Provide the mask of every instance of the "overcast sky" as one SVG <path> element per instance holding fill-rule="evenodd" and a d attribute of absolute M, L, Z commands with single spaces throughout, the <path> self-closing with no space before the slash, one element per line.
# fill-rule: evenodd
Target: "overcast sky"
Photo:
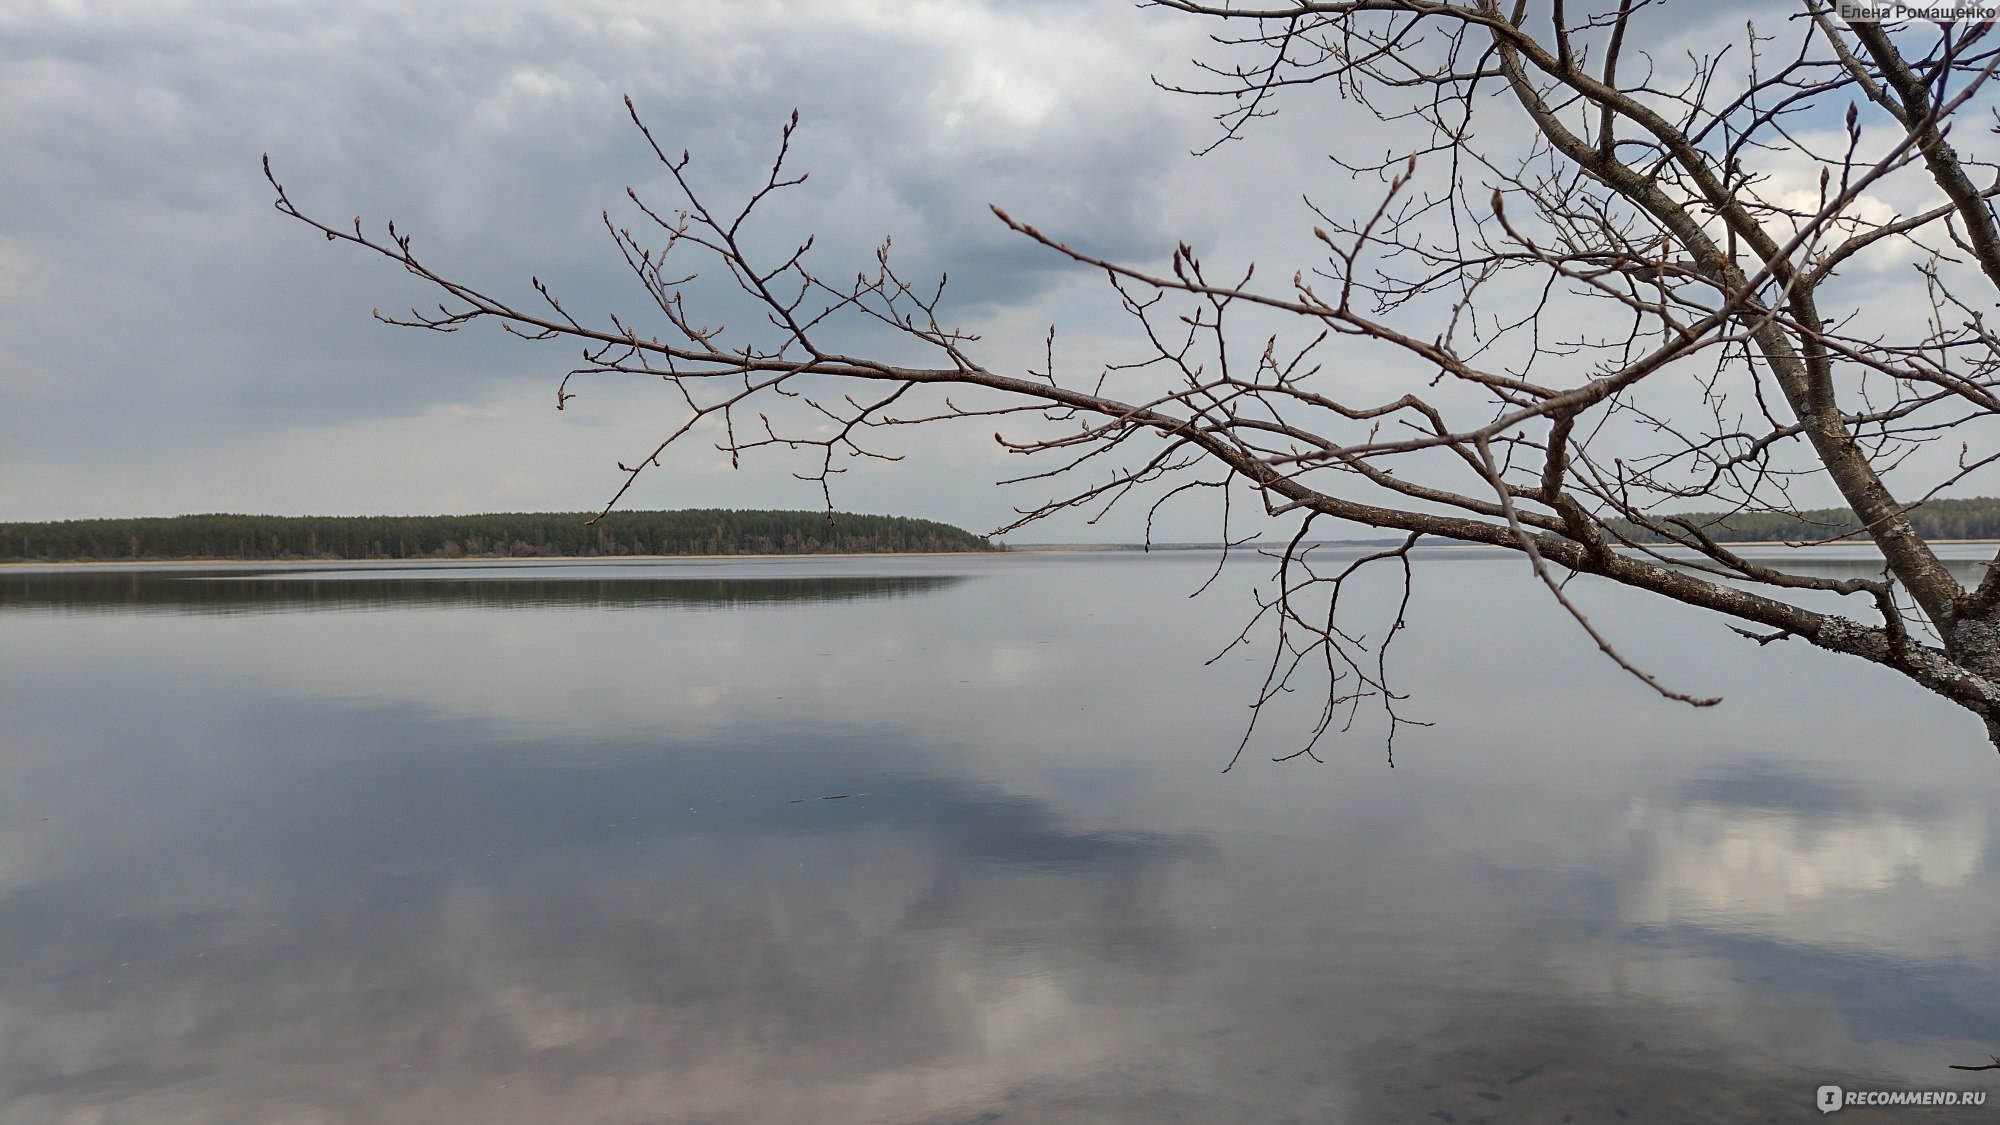
<path fill-rule="evenodd" d="M 692 150 L 697 181 L 723 195 L 754 183 L 793 107 L 803 116 L 794 163 L 813 177 L 775 217 L 772 238 L 818 232 L 823 263 L 862 269 L 885 234 L 910 273 L 949 268 L 956 319 L 986 334 L 990 367 L 1037 360 L 1050 321 L 1080 356 L 1113 327 L 1100 283 L 1004 231 L 988 203 L 1113 258 L 1157 262 L 1182 238 L 1220 257 L 1255 256 L 1291 275 L 1283 250 L 1312 225 L 1302 190 L 1339 190 L 1324 155 L 1380 127 L 1329 91 L 1307 90 L 1247 142 L 1204 160 L 1189 153 L 1213 137 L 1212 104 L 1159 91 L 1148 78 L 1185 79 L 1210 27 L 1115 0 L 667 2 L 663 0 L 363 0 L 317 5 L 249 0 L 0 3 L 0 384 L 0 520 L 220 511 L 356 514 L 590 509 L 604 503 L 620 483 L 614 463 L 643 455 L 681 416 L 669 388 L 596 383 L 559 415 L 553 390 L 574 349 L 526 346 L 485 325 L 450 337 L 383 327 L 368 315 L 428 299 L 406 276 L 275 213 L 257 161 L 266 152 L 298 205 L 330 219 L 396 220 L 445 271 L 518 297 L 537 274 L 584 311 L 638 310 L 597 216 L 661 179 L 620 105 L 629 92 L 665 145 Z M 993 484 L 1023 466 L 994 447 L 988 427 L 898 435 L 907 462 L 856 467 L 834 497 L 841 508 L 941 518 L 984 533 L 1043 493 Z M 817 507 L 819 494 L 774 460 L 731 471 L 717 456 L 682 456 L 629 495 L 626 507 Z M 1060 523 L 1019 540 L 1131 538 L 1131 520 L 1098 530 Z M 1212 538 L 1197 520 L 1176 537 Z"/>

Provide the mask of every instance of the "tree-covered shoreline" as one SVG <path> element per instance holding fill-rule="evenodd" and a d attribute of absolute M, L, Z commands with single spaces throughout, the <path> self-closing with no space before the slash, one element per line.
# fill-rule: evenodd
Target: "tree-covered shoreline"
<path fill-rule="evenodd" d="M 1861 522 L 1847 508 L 1828 508 L 1785 513 L 1758 512 L 1718 513 L 1693 513 L 1653 517 L 1656 522 L 1686 520 L 1716 542 L 1815 542 L 1845 538 L 1867 543 L 1868 537 L 1861 532 Z M 1907 514 L 1917 534 L 1928 540 L 2000 540 L 2000 498 L 1934 499 L 1911 509 Z M 1610 521 L 1616 530 L 1637 542 L 1662 542 L 1663 537 L 1625 521 Z"/>
<path fill-rule="evenodd" d="M 571 557 L 971 552 L 996 550 L 989 541 L 949 524 L 906 517 L 823 512 L 701 509 L 670 511 L 619 511 L 590 524 L 591 513 L 503 513 L 427 516 L 283 516 L 232 514 L 0 523 L 0 562 L 53 562 L 216 559 L 255 561 Z"/>

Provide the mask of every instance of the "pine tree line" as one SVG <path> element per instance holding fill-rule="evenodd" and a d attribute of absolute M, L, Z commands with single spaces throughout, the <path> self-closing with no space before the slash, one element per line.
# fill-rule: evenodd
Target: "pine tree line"
<path fill-rule="evenodd" d="M 1762 513 L 1688 513 L 1674 517 L 1688 520 L 1718 542 L 1817 541 L 1848 535 L 1865 540 L 1860 522 L 1848 508 L 1804 510 L 1794 514 Z M 2000 498 L 1932 500 L 1908 512 L 1917 533 L 1928 540 L 2000 539 Z M 1623 521 L 1611 521 L 1614 528 L 1637 542 L 1660 542 L 1661 537 Z"/>
<path fill-rule="evenodd" d="M 590 513 L 506 513 L 458 516 L 300 517 L 229 514 L 186 515 L 173 517 L 0 523 L 0 560 L 22 562 L 205 559 L 272 561 L 292 559 L 373 560 L 548 556 L 713 555 L 987 551 L 995 548 L 986 540 L 949 524 L 902 517 L 799 511 L 702 510 L 614 512 L 589 525 Z"/>

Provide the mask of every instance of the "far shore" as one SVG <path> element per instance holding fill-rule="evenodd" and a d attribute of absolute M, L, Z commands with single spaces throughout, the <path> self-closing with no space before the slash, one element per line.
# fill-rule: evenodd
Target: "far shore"
<path fill-rule="evenodd" d="M 268 568 L 303 569 L 321 567 L 437 567 L 545 564 L 657 563 L 892 558 L 955 558 L 1072 553 L 1146 552 L 1140 544 L 1022 544 L 989 551 L 772 553 L 752 554 L 546 556 L 461 556 L 454 558 L 354 559 L 338 558 L 257 560 L 219 558 L 36 560 L 0 561 L 0 571 L 55 567 L 74 568 L 168 568 L 209 567 L 239 569 Z M 1466 549 L 1507 550 L 1503 545 L 1437 540 L 1418 544 L 1423 549 Z M 1929 539 L 1932 545 L 2000 547 L 2000 539 Z M 1152 544 L 1151 551 L 1221 550 L 1221 544 Z M 1311 546 L 1363 549 L 1382 546 L 1386 541 L 1326 541 Z M 1729 549 L 1796 546 L 1785 541 L 1750 541 L 1721 543 Z M 1801 546 L 1797 549 L 1871 548 L 1872 543 L 1857 541 Z M 1282 546 L 1282 544 L 1236 544 L 1235 551 L 1245 552 Z M 1668 550 L 1694 550 L 1681 544 L 1642 544 L 1646 547 Z"/>

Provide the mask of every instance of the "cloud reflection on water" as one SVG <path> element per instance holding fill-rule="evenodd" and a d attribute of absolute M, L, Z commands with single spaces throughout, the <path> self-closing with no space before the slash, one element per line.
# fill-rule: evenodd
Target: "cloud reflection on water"
<path fill-rule="evenodd" d="M 872 747 L 846 747 L 841 784 L 865 787 L 869 796 L 794 804 L 782 794 L 825 787 L 764 743 L 725 747 L 597 746 L 607 763 L 592 765 L 432 745 L 433 753 L 327 761 L 304 744 L 243 796 L 163 823 L 149 853 L 78 845 L 65 864 L 7 895 L 13 983 L 0 1010 L 0 1087 L 12 1092 L 0 1121 L 50 1119 L 80 1104 L 109 1104 L 152 1121 L 227 1111 L 262 1120 L 410 1120 L 427 1106 L 452 1107 L 434 1120 L 561 1121 L 575 1112 L 751 1120 L 875 1118 L 909 1103 L 912 1081 L 953 1102 L 992 1093 L 1002 1077 L 1087 1070 L 1132 1037 L 1126 1000 L 1177 974 L 1186 955 L 1165 896 L 1172 866 L 1213 859 L 1201 837 L 1071 828 L 1043 802 L 945 779 L 871 774 L 869 756 L 901 760 L 880 731 Z M 485 732 L 402 717 L 384 726 L 477 743 Z"/>
<path fill-rule="evenodd" d="M 1655 863 L 1646 893 L 1634 902 L 1645 918 L 1697 916 L 1731 918 L 1783 911 L 1801 900 L 1815 901 L 1836 893 L 1885 891 L 1908 879 L 1936 889 L 1961 887 L 1981 869 L 1988 830 L 1982 810 L 1968 805 L 1944 806 L 1921 818 L 1885 807 L 1785 809 L 1749 804 L 1698 800 L 1664 808 L 1637 800 L 1631 810 L 1633 831 L 1649 840 Z"/>
<path fill-rule="evenodd" d="M 1994 888 L 1984 862 L 1988 802 L 1927 777 L 1813 757 L 1833 724 L 1770 699 L 1762 758 L 1699 741 L 1736 728 L 1685 711 L 1597 742 L 1552 738 L 1532 714 L 1485 704 L 1520 689 L 1501 672 L 1457 680 L 1453 701 L 1484 721 L 1443 727 L 1390 774 L 1371 753 L 1329 765 L 1214 773 L 1237 718 L 1229 670 L 1201 671 L 1203 610 L 1167 629 L 1147 609 L 1200 567 L 1030 565 L 1020 572 L 865 604 L 827 601 L 698 612 L 547 614 L 477 604 L 300 617 L 14 617 L 0 694 L 12 737 L 0 784 L 0 1120 L 534 1121 L 1061 1120 L 1560 1120 L 1792 1119 L 1822 1078 L 1901 1084 L 1983 1054 L 1978 996 L 1993 995 Z M 1590 667 L 1548 643 L 1537 671 L 1595 685 Z M 1483 560 L 1428 577 L 1479 598 Z M 1427 642 L 1420 622 L 1412 658 L 1446 670 L 1463 649 Z M 1487 604 L 1494 622 L 1539 638 L 1525 609 Z"/>

